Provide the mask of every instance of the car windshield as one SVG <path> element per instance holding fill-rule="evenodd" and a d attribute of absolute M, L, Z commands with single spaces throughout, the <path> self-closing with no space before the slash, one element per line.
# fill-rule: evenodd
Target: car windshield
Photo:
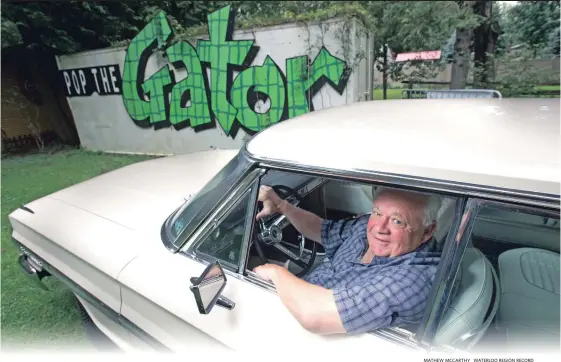
<path fill-rule="evenodd" d="M 168 221 L 165 226 L 167 236 L 174 245 L 178 248 L 194 231 L 211 211 L 228 192 L 248 168 L 249 162 L 246 158 L 238 154 L 222 169 L 214 176 L 212 180 L 208 183 L 194 196 L 187 201 Z"/>

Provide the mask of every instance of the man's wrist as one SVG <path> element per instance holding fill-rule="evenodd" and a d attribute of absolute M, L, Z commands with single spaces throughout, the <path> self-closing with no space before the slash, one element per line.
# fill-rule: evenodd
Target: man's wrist
<path fill-rule="evenodd" d="M 281 280 L 283 272 L 287 272 L 287 270 L 281 266 L 274 264 L 274 267 L 273 272 L 271 275 L 271 281 L 275 286 L 278 282 L 280 278 Z"/>
<path fill-rule="evenodd" d="M 286 216 L 286 213 L 287 209 L 291 204 L 286 200 L 281 199 L 280 203 L 277 206 L 278 211 L 282 214 Z"/>

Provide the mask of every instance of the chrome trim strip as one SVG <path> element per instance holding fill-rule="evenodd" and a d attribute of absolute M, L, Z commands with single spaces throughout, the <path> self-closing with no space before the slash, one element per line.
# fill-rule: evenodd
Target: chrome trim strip
<path fill-rule="evenodd" d="M 244 233 L 244 239 L 242 243 L 242 248 L 240 256 L 240 262 L 238 266 L 238 273 L 243 275 L 247 262 L 249 255 L 250 242 L 254 224 L 253 215 L 256 215 L 257 202 L 258 202 L 259 185 L 263 176 L 267 172 L 263 172 L 254 182 L 255 183 L 251 186 L 253 189 L 250 195 L 250 203 L 253 199 L 253 202 L 248 208 L 246 215 L 246 223 Z"/>
<path fill-rule="evenodd" d="M 560 205 L 560 196 L 556 195 L 524 191 L 450 181 L 410 176 L 376 171 L 355 169 L 334 169 L 310 166 L 290 161 L 284 161 L 259 157 L 248 152 L 246 143 L 241 150 L 247 158 L 263 167 L 280 170 L 297 172 L 338 179 L 343 178 L 348 180 L 372 182 L 404 186 L 421 189 L 452 193 L 456 195 L 491 199 L 559 209 Z"/>
<path fill-rule="evenodd" d="M 428 350 L 413 340 L 413 335 L 405 332 L 405 331 L 399 328 L 393 327 L 383 329 L 374 331 L 369 333 L 370 334 L 381 338 L 385 340 L 406 348 L 417 351 L 422 350 Z"/>
<path fill-rule="evenodd" d="M 243 157 L 247 162 L 245 171 L 235 180 L 222 198 L 218 200 L 217 204 L 212 207 L 193 230 L 190 235 L 185 235 L 185 230 L 181 232 L 175 240 L 170 240 L 166 234 L 166 227 L 177 210 L 166 218 L 162 226 L 161 235 L 162 241 L 171 252 L 179 252 L 193 237 L 207 218 L 214 213 L 218 205 L 222 204 L 224 202 L 224 198 L 230 193 L 237 188 L 240 183 L 247 178 L 250 173 L 256 169 L 256 163 L 245 154 L 238 152 L 234 157 Z M 169 244 L 173 244 L 173 246 Z"/>
<path fill-rule="evenodd" d="M 439 288 L 432 288 L 430 297 L 426 305 L 433 306 L 429 313 L 425 313 L 421 325 L 417 334 L 417 338 L 425 345 L 431 345 L 435 337 L 439 324 L 448 305 L 453 285 L 456 278 L 459 267 L 470 238 L 477 214 L 482 204 L 481 200 L 474 199 L 470 199 L 466 202 L 464 198 L 458 204 L 455 210 L 456 214 L 451 229 L 446 239 L 441 261 L 442 265 L 439 266 L 434 283 Z M 458 210 L 463 207 L 463 212 L 461 218 L 458 218 Z"/>
<path fill-rule="evenodd" d="M 232 190 L 231 194 L 226 196 L 215 208 L 215 209 L 195 231 L 192 235 L 191 239 L 185 242 L 179 252 L 188 255 L 195 255 L 196 253 L 194 249 L 205 237 L 214 223 L 218 223 L 228 212 L 233 206 L 248 190 L 265 172 L 265 170 L 257 168 L 246 174 L 244 178 L 238 183 L 237 187 Z M 232 268 L 234 264 L 221 260 L 222 264 L 228 265 Z M 241 255 L 238 264 L 234 268 L 238 271 L 241 260 Z M 214 258 L 211 254 L 207 257 Z"/>
<path fill-rule="evenodd" d="M 156 350 L 163 351 L 171 351 L 169 348 L 151 336 L 146 332 L 102 302 L 96 297 L 80 286 L 75 282 L 22 244 L 14 238 L 12 239 L 18 248 L 22 247 L 31 255 L 42 263 L 43 268 L 56 278 L 62 282 L 74 293 L 78 295 L 114 322 L 122 326 L 134 335 Z"/>

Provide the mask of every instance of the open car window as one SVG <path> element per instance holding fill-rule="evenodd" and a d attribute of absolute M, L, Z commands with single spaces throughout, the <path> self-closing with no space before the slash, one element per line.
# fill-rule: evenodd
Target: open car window
<path fill-rule="evenodd" d="M 269 186 L 286 186 L 299 194 L 302 198 L 298 206 L 319 216 L 324 219 L 336 221 L 349 219 L 368 218 L 373 208 L 373 204 L 379 190 L 375 185 L 350 181 L 336 180 L 282 171 L 269 171 L 262 179 L 261 184 Z M 331 261 L 322 245 L 316 245 L 317 249 L 314 258 L 311 245 L 313 241 L 306 239 L 303 252 L 300 248 L 300 233 L 290 224 L 283 224 L 281 243 L 282 248 L 272 244 L 262 247 L 268 263 L 273 263 L 284 267 L 297 276 L 305 279 L 324 263 Z M 456 212 L 457 199 L 452 197 L 440 197 L 441 203 L 437 213 L 437 229 L 427 249 L 441 253 L 447 236 L 452 226 L 454 218 L 458 218 L 462 215 Z M 253 247 L 249 251 L 245 269 L 248 276 L 256 277 L 252 270 L 257 266 L 263 264 L 263 259 Z M 398 326 L 393 330 L 402 342 L 410 341 L 410 336 L 417 331 L 420 323 L 413 323 L 406 326 Z M 300 265 L 285 254 L 282 250 L 288 250 L 294 255 L 301 255 L 299 260 L 304 266 Z M 274 223 L 283 215 L 275 215 L 265 220 L 265 227 Z M 290 198 L 291 193 L 283 191 L 279 196 Z M 432 310 L 428 304 L 421 313 Z M 309 263 L 313 264 L 307 272 L 306 268 Z M 260 280 L 255 282 L 261 284 Z"/>
<path fill-rule="evenodd" d="M 537 209 L 523 208 L 512 205 L 496 203 L 484 203 L 474 219 L 473 227 L 454 282 L 458 287 L 458 293 L 449 300 L 434 341 L 438 345 L 451 345 L 456 348 L 484 352 L 490 350 L 526 351 L 532 348 L 559 348 L 560 293 L 559 214 Z"/>

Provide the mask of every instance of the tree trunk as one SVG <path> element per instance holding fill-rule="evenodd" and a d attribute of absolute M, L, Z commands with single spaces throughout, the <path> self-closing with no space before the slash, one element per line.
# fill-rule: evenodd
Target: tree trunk
<path fill-rule="evenodd" d="M 493 56 L 494 50 L 492 44 L 492 27 L 493 23 L 492 14 L 492 2 L 483 0 L 479 0 L 474 3 L 473 8 L 473 12 L 484 19 L 479 26 L 474 29 L 473 40 L 474 62 L 474 82 L 478 88 L 488 88 L 488 82 L 491 70 L 489 55 Z M 490 50 L 490 44 L 492 47 Z"/>
<path fill-rule="evenodd" d="M 469 69 L 469 65 L 471 53 L 471 45 L 472 31 L 468 29 L 456 29 L 456 41 L 454 46 L 453 65 L 452 63 L 450 89 L 463 89 L 466 87 Z"/>
<path fill-rule="evenodd" d="M 385 44 L 384 42 L 383 49 L 383 99 L 386 100 L 387 98 L 387 91 L 388 71 L 388 62 L 387 51 L 388 51 L 386 42 Z"/>

